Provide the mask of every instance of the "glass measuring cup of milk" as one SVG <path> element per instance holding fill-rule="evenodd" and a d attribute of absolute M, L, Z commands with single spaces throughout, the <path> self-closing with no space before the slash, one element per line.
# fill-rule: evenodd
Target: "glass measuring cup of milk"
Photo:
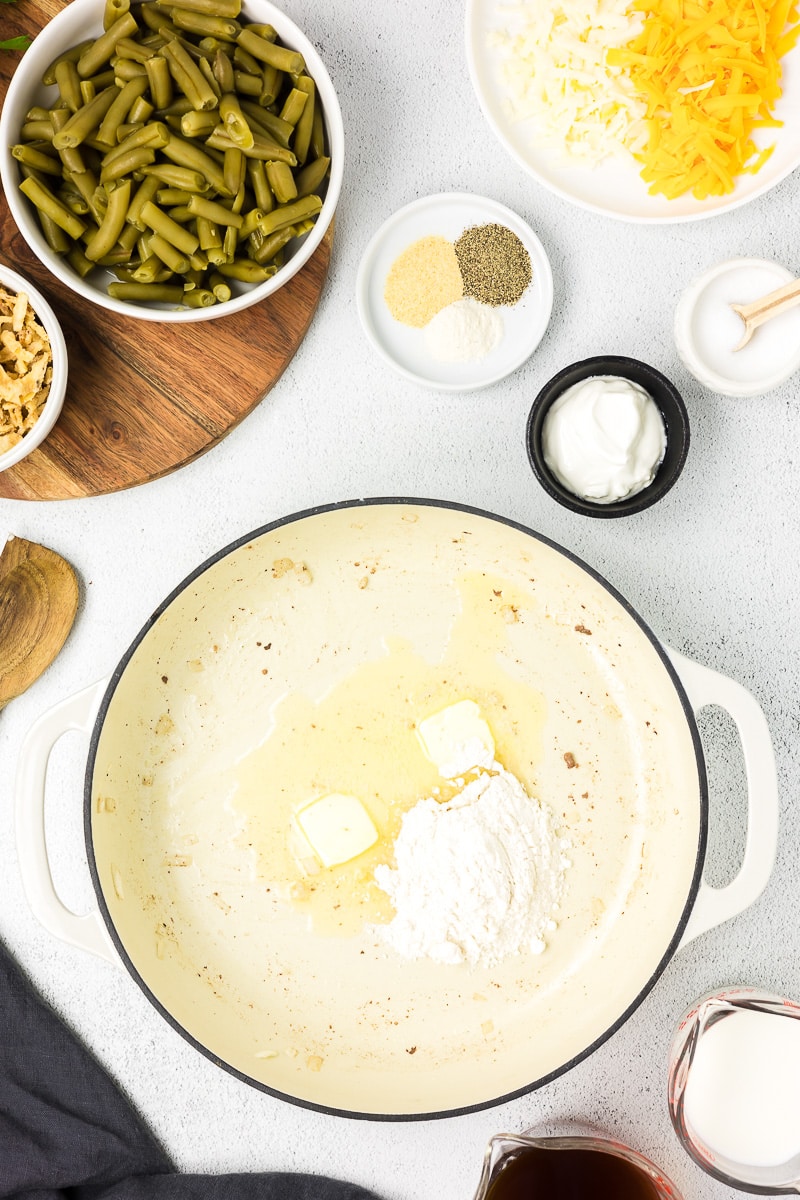
<path fill-rule="evenodd" d="M 752 988 L 734 987 L 701 997 L 684 1015 L 675 1034 L 670 1053 L 668 1100 L 670 1113 L 677 1135 L 690 1156 L 711 1175 L 732 1187 L 763 1194 L 800 1192 L 800 1003 Z"/>
<path fill-rule="evenodd" d="M 590 1195 L 593 1200 L 681 1200 L 680 1193 L 655 1164 L 638 1152 L 606 1136 L 581 1126 L 580 1130 L 557 1136 L 541 1136 L 537 1133 L 499 1134 L 491 1139 L 486 1149 L 481 1176 L 474 1200 L 527 1200 L 557 1195 Z"/>

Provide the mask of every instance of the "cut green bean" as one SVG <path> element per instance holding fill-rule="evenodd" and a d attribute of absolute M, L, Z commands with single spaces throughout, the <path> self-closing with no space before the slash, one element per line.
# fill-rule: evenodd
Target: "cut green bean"
<path fill-rule="evenodd" d="M 78 274 L 80 278 L 86 278 L 95 267 L 94 263 L 86 257 L 79 243 L 73 242 L 70 249 L 65 256 L 71 267 Z"/>
<path fill-rule="evenodd" d="M 267 235 L 285 226 L 294 224 L 318 213 L 323 205 L 321 199 L 315 195 L 310 195 L 296 200 L 289 204 L 277 207 L 270 213 L 266 215 L 261 225 L 262 232 Z"/>
<path fill-rule="evenodd" d="M 305 72 L 305 62 L 301 54 L 267 40 L 259 35 L 250 31 L 249 27 L 244 27 L 238 35 L 237 42 L 241 47 L 258 60 L 274 67 L 278 70 L 294 75 L 299 75 Z"/>
<path fill-rule="evenodd" d="M 224 302 L 230 299 L 232 293 L 230 286 L 224 278 L 218 271 L 209 272 L 208 283 L 218 302 Z"/>
<path fill-rule="evenodd" d="M 162 183 L 171 188 L 180 189 L 191 194 L 203 192 L 209 189 L 204 175 L 197 171 L 169 163 L 144 166 L 142 173 L 146 176 L 154 176 Z"/>
<path fill-rule="evenodd" d="M 274 65 L 264 64 L 261 74 L 261 86 L 259 98 L 259 103 L 264 109 L 275 104 L 280 93 L 284 76 Z"/>
<path fill-rule="evenodd" d="M 95 140 L 111 148 L 117 145 L 117 131 L 122 123 L 128 116 L 135 101 L 143 96 L 148 87 L 148 79 L 146 73 L 125 83 L 109 107 L 98 128 Z"/>
<path fill-rule="evenodd" d="M 311 146 L 316 98 L 316 89 L 314 81 L 308 75 L 298 78 L 295 90 L 307 93 L 307 102 L 296 124 L 294 140 L 291 144 L 299 165 L 305 164 L 307 160 Z"/>
<path fill-rule="evenodd" d="M 76 64 L 78 73 L 81 78 L 86 79 L 95 74 L 113 55 L 117 41 L 121 38 L 130 36 L 138 31 L 137 22 L 130 12 L 126 12 L 115 21 L 100 37 L 96 39 L 86 48 Z"/>
<path fill-rule="evenodd" d="M 182 304 L 184 295 L 183 285 L 125 282 L 109 283 L 108 293 L 113 299 L 128 300 L 139 302 L 159 302 L 171 304 Z"/>
<path fill-rule="evenodd" d="M 247 27 L 254 33 L 263 38 L 269 42 L 275 43 L 278 38 L 278 33 L 274 26 L 270 24 L 250 22 Z"/>
<path fill-rule="evenodd" d="M 101 185 L 107 184 L 139 171 L 153 164 L 155 160 L 155 151 L 145 146 L 132 148 L 119 155 L 110 162 L 104 163 L 100 173 L 100 181 Z"/>
<path fill-rule="evenodd" d="M 118 238 L 118 244 L 130 252 L 132 252 L 137 246 L 139 234 L 135 227 L 125 222 Z"/>
<path fill-rule="evenodd" d="M 235 92 L 236 86 L 235 74 L 232 61 L 228 54 L 222 49 L 218 49 L 214 55 L 213 66 L 214 75 L 223 94 Z"/>
<path fill-rule="evenodd" d="M 131 38 L 123 37 L 116 43 L 115 50 L 115 55 L 125 58 L 131 59 L 145 65 L 150 57 L 154 56 L 156 52 L 155 48 L 146 46 L 142 43 Z"/>
<path fill-rule="evenodd" d="M 153 254 L 139 262 L 139 265 L 134 268 L 130 275 L 131 280 L 135 282 L 152 284 L 158 281 L 160 276 L 165 272 L 165 265 L 157 255 Z"/>
<path fill-rule="evenodd" d="M 222 195 L 226 194 L 223 168 L 203 150 L 195 144 L 171 132 L 169 141 L 162 151 L 165 156 L 177 164 L 201 172 L 213 190 Z"/>
<path fill-rule="evenodd" d="M 252 257 L 258 262 L 263 265 L 273 260 L 278 253 L 296 236 L 296 229 L 292 224 L 274 233 L 265 236 L 260 229 L 251 234 Z"/>
<path fill-rule="evenodd" d="M 234 93 L 224 93 L 220 100 L 219 111 L 223 126 L 225 131 L 237 147 L 245 150 L 251 148 L 254 143 L 254 136 L 246 117 L 241 109 L 239 101 Z"/>
<path fill-rule="evenodd" d="M 297 198 L 297 188 L 292 170 L 286 163 L 278 162 L 266 162 L 266 174 L 270 187 L 274 194 L 278 204 L 285 204 Z"/>
<path fill-rule="evenodd" d="M 103 215 L 105 210 L 103 206 L 104 195 L 99 188 L 95 172 L 88 170 L 70 176 L 70 182 L 86 203 L 89 211 L 97 225 L 101 224 Z"/>
<path fill-rule="evenodd" d="M 185 206 L 193 193 L 184 189 L 179 188 L 165 187 L 158 190 L 155 195 L 154 202 L 160 207 L 165 208 L 169 208 L 173 206 Z"/>
<path fill-rule="evenodd" d="M 285 148 L 289 149 L 290 139 L 294 132 L 294 127 L 276 115 L 264 109 L 260 105 L 248 100 L 239 101 L 242 109 L 252 126 Z"/>
<path fill-rule="evenodd" d="M 117 159 L 133 149 L 143 147 L 156 151 L 164 148 L 169 140 L 169 130 L 163 122 L 153 122 L 134 129 L 129 133 L 112 149 L 107 151 L 103 159 L 104 165 L 109 165 Z"/>
<path fill-rule="evenodd" d="M 237 21 L 216 15 L 195 12 L 182 7 L 173 6 L 170 10 L 170 17 L 174 24 L 180 29 L 197 35 L 201 37 L 209 37 L 223 42 L 234 43 L 241 28 Z"/>
<path fill-rule="evenodd" d="M 188 255 L 193 254 L 199 247 L 199 241 L 195 235 L 172 219 L 155 205 L 151 200 L 142 205 L 141 218 L 154 232 L 164 238 L 179 250 Z"/>
<path fill-rule="evenodd" d="M 209 289 L 201 288 L 196 288 L 184 293 L 183 303 L 192 308 L 204 308 L 213 306 L 218 302 L 215 293 Z"/>
<path fill-rule="evenodd" d="M 250 74 L 256 75 L 261 75 L 263 63 L 262 65 L 255 58 L 242 48 L 238 41 L 234 49 L 234 66 Z"/>
<path fill-rule="evenodd" d="M 117 88 L 109 87 L 78 109 L 54 136 L 53 145 L 57 150 L 76 146 L 94 135 L 117 93 Z"/>
<path fill-rule="evenodd" d="M 241 12 L 241 0 L 180 0 L 180 7 L 194 12 L 220 16 L 226 18 L 238 18 Z"/>
<path fill-rule="evenodd" d="M 180 129 L 186 138 L 206 138 L 220 122 L 220 117 L 217 110 L 203 112 L 192 109 L 180 117 Z"/>
<path fill-rule="evenodd" d="M 223 174 L 227 191 L 235 196 L 243 186 L 245 179 L 245 165 L 246 161 L 243 151 L 236 147 L 225 151 L 223 166 Z"/>
<path fill-rule="evenodd" d="M 217 223 L 210 220 L 204 217 L 197 217 L 196 222 L 196 229 L 200 245 L 200 249 L 206 252 L 210 250 L 222 247 L 222 239 Z"/>
<path fill-rule="evenodd" d="M 238 230 L 238 238 L 239 242 L 243 241 L 251 236 L 251 235 L 259 226 L 265 215 L 263 211 L 257 208 L 254 208 L 245 213 L 241 224 Z"/>
<path fill-rule="evenodd" d="M 253 97 L 260 97 L 262 89 L 262 81 L 260 75 L 252 75 L 235 69 L 234 74 L 234 86 L 235 90 L 240 96 L 245 95 Z"/>
<path fill-rule="evenodd" d="M 223 277 L 249 283 L 255 283 L 262 282 L 271 277 L 274 271 L 248 258 L 240 258 L 228 263 L 222 263 L 218 265 L 217 270 Z"/>
<path fill-rule="evenodd" d="M 190 101 L 195 109 L 201 110 L 217 108 L 218 98 L 205 77 L 185 49 L 177 39 L 173 39 L 164 46 L 161 52 L 167 62 L 173 79 L 178 88 Z"/>
<path fill-rule="evenodd" d="M 66 255 L 72 245 L 72 241 L 62 227 L 56 224 L 48 214 L 40 211 L 39 219 L 45 239 L 52 250 L 58 255 Z"/>
<path fill-rule="evenodd" d="M 183 275 L 190 270 L 190 259 L 178 250 L 168 241 L 159 234 L 154 233 L 150 240 L 150 248 L 153 254 L 175 274 Z"/>
<path fill-rule="evenodd" d="M 102 224 L 86 245 L 85 252 L 87 258 L 96 262 L 110 254 L 116 245 L 125 223 L 130 201 L 131 182 L 128 178 L 119 181 L 108 190 L 108 207 Z"/>
<path fill-rule="evenodd" d="M 62 164 L 60 159 L 35 148 L 29 144 L 17 144 L 11 147 L 11 154 L 13 158 L 39 172 L 46 175 L 54 176 L 60 179 L 62 174 Z"/>
<path fill-rule="evenodd" d="M 180 34 L 179 30 L 164 13 L 160 12 L 155 4 L 145 2 L 139 5 L 138 10 L 144 22 L 152 32 L 157 33 L 166 41 Z"/>
<path fill-rule="evenodd" d="M 326 178 L 330 165 L 330 158 L 321 156 L 306 165 L 295 177 L 298 199 L 317 192 Z"/>
<path fill-rule="evenodd" d="M 155 107 L 143 95 L 133 102 L 128 118 L 128 124 L 142 124 L 149 121 L 155 111 Z M 117 137 L 119 137 L 123 127 L 121 127 Z"/>
<path fill-rule="evenodd" d="M 65 59 L 55 65 L 55 81 L 61 98 L 69 110 L 74 114 L 82 105 L 83 101 L 81 93 L 80 80 L 74 61 Z"/>
<path fill-rule="evenodd" d="M 167 109 L 172 100 L 173 92 L 172 77 L 166 59 L 158 54 L 146 60 L 144 64 L 148 79 L 152 101 L 157 111 Z"/>
<path fill-rule="evenodd" d="M 94 39 L 86 39 L 75 46 L 65 51 L 54 59 L 46 69 L 42 77 L 41 81 L 44 86 L 51 86 L 57 82 L 56 77 L 55 70 L 59 63 L 66 61 L 76 63 L 88 47 L 92 44 Z"/>
<path fill-rule="evenodd" d="M 243 219 L 241 215 L 232 211 L 221 204 L 199 195 L 193 195 L 187 205 L 190 214 L 194 217 L 202 216 L 221 225 L 234 227 L 238 230 L 242 226 Z"/>
<path fill-rule="evenodd" d="M 113 26 L 116 21 L 130 11 L 130 0 L 105 0 L 103 18 L 103 28 L 107 31 Z"/>
<path fill-rule="evenodd" d="M 246 171 L 249 184 L 255 198 L 256 206 L 265 213 L 271 211 L 274 206 L 274 197 L 267 181 L 264 161 L 256 159 L 247 159 Z"/>
<path fill-rule="evenodd" d="M 47 187 L 33 176 L 29 176 L 20 183 L 20 189 L 35 206 L 39 210 L 45 213 L 70 236 L 76 239 L 81 237 L 87 227 L 86 222 L 77 217 L 64 205 L 57 198 Z"/>
<path fill-rule="evenodd" d="M 280 119 L 295 127 L 303 112 L 307 104 L 309 98 L 306 92 L 294 87 L 289 93 L 280 112 Z"/>
<path fill-rule="evenodd" d="M 113 68 L 114 74 L 114 81 L 118 87 L 122 88 L 124 84 L 132 80 L 144 78 L 147 82 L 146 66 L 131 59 L 123 59 L 119 58 L 116 62 Z"/>
<path fill-rule="evenodd" d="M 244 154 L 248 157 L 258 158 L 264 161 L 282 161 L 291 166 L 297 165 L 294 153 L 281 146 L 265 135 L 254 131 L 253 138 L 253 145 L 243 150 Z M 210 134 L 205 143 L 207 147 L 223 151 L 230 149 L 236 145 L 221 125 Z"/>
<path fill-rule="evenodd" d="M 324 123 L 322 111 L 319 105 L 315 103 L 313 118 L 311 141 L 311 158 L 319 158 L 324 156 L 326 152 Z"/>

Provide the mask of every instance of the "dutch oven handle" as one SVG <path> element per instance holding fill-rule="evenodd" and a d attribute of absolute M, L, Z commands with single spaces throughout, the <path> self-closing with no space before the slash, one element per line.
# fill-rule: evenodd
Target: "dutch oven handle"
<path fill-rule="evenodd" d="M 85 689 L 50 709 L 32 726 L 22 744 L 17 772 L 15 817 L 18 860 L 24 889 L 33 913 L 47 930 L 64 941 L 97 955 L 118 966 L 120 962 L 99 912 L 95 910 L 83 915 L 76 914 L 66 907 L 56 892 L 51 872 L 46 843 L 44 814 L 46 776 L 49 757 L 58 740 L 69 731 L 75 730 L 90 734 L 108 680 L 103 680 Z"/>
<path fill-rule="evenodd" d="M 699 935 L 738 915 L 754 902 L 765 888 L 773 868 L 777 852 L 779 807 L 776 769 L 772 742 L 764 713 L 751 693 L 738 683 L 667 648 L 667 652 L 683 685 L 695 714 L 708 705 L 720 706 L 732 717 L 739 734 L 743 753 L 747 790 L 747 824 L 745 848 L 741 868 L 732 881 L 724 887 L 714 888 L 702 881 L 678 950 Z"/>

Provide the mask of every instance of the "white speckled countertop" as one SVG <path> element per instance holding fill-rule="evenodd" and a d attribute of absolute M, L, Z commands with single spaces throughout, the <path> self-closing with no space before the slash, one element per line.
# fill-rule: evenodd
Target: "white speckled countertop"
<path fill-rule="evenodd" d="M 182 1168 L 195 1171 L 314 1170 L 366 1185 L 388 1200 L 471 1200 L 488 1136 L 568 1117 L 589 1119 L 654 1158 L 689 1200 L 719 1200 L 735 1193 L 708 1178 L 688 1159 L 673 1134 L 666 1107 L 666 1055 L 674 1025 L 688 1003 L 707 990 L 739 981 L 800 997 L 800 838 L 796 602 L 800 546 L 798 377 L 769 395 L 750 400 L 723 399 L 704 390 L 679 365 L 671 333 L 678 295 L 695 274 L 723 258 L 741 255 L 773 258 L 800 273 L 796 235 L 800 175 L 736 212 L 693 224 L 648 227 L 624 224 L 571 207 L 532 182 L 501 150 L 479 112 L 463 56 L 463 5 L 438 0 L 402 7 L 347 0 L 330 5 L 288 0 L 285 8 L 318 46 L 341 97 L 349 154 L 329 280 L 310 332 L 283 378 L 255 412 L 212 452 L 173 475 L 132 491 L 92 500 L 51 503 L 0 502 L 0 528 L 49 545 L 73 561 L 82 581 L 81 606 L 73 634 L 47 676 L 0 714 L 0 852 L 3 880 L 0 934 L 41 989 L 118 1080 Z M 778 861 L 766 892 L 746 913 L 698 939 L 676 957 L 630 1020 L 588 1059 L 547 1087 L 495 1109 L 439 1122 L 359 1122 L 307 1111 L 262 1094 L 213 1066 L 165 1023 L 125 973 L 52 939 L 30 913 L 17 871 L 12 812 L 17 749 L 31 723 L 54 703 L 108 673 L 155 606 L 192 568 L 231 540 L 275 518 L 317 503 L 379 495 L 432 496 L 479 506 L 527 524 L 582 557 L 622 592 L 664 642 L 747 686 L 763 706 L 775 742 L 782 812 Z M 450 190 L 472 191 L 500 200 L 531 222 L 551 258 L 555 287 L 553 322 L 526 366 L 498 386 L 468 394 L 436 395 L 404 383 L 369 350 L 358 322 L 353 290 L 360 255 L 377 226 L 398 207 L 421 195 Z M 572 360 L 605 351 L 641 357 L 671 377 L 685 395 L 693 440 L 683 477 L 664 501 L 635 518 L 590 522 L 555 505 L 536 484 L 527 462 L 523 429 L 532 397 L 549 376 Z M 74 733 L 59 743 L 51 761 L 47 817 L 59 888 L 75 907 L 92 903 L 81 828 L 82 775 L 88 746 Z M 736 742 L 726 718 L 701 720 L 711 778 L 712 835 L 706 877 L 719 884 L 732 874 L 742 850 L 744 799 Z"/>

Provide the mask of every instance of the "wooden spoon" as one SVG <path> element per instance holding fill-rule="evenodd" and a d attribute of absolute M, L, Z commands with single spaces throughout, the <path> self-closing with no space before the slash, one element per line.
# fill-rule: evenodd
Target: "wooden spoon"
<path fill-rule="evenodd" d="M 800 279 L 793 280 L 756 301 L 748 304 L 730 304 L 731 309 L 743 319 L 745 326 L 744 334 L 740 342 L 734 349 L 738 351 L 748 343 L 756 328 L 780 313 L 800 303 Z"/>
<path fill-rule="evenodd" d="M 72 566 L 57 553 L 45 547 L 18 537 L 10 537 L 0 555 L 0 708 L 24 692 L 47 668 L 61 649 L 75 619 L 79 596 L 77 580 Z"/>

